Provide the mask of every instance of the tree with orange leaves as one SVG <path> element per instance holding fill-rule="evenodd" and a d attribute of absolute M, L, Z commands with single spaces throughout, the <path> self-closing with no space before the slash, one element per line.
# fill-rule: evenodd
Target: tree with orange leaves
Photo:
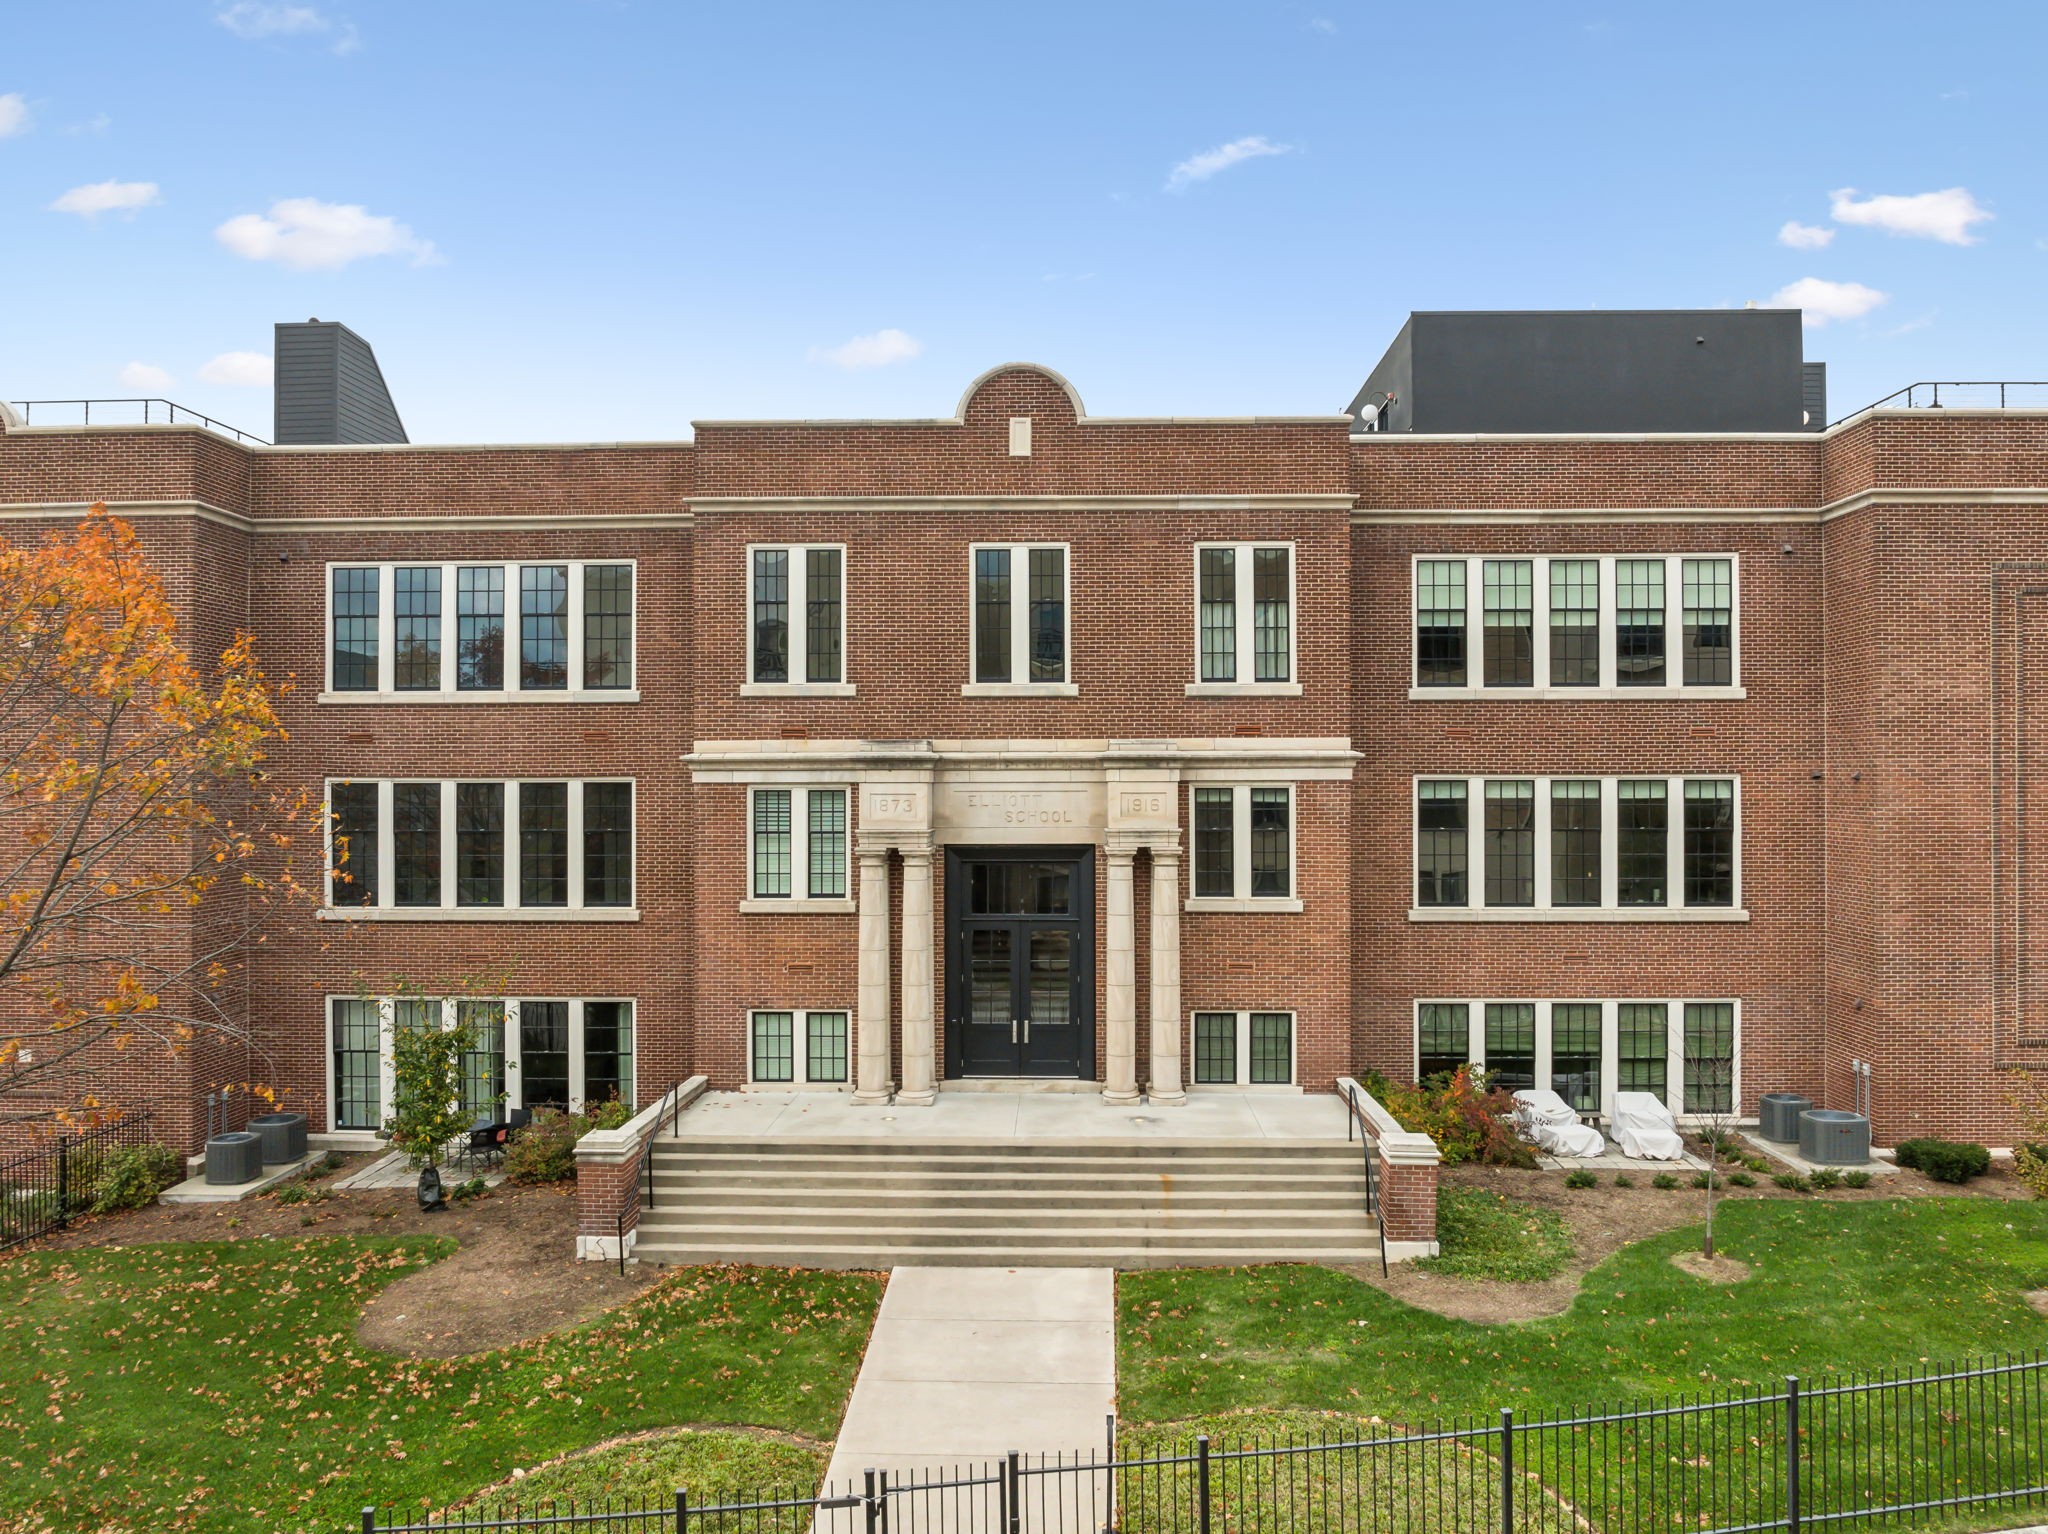
<path fill-rule="evenodd" d="M 280 801 L 265 782 L 265 750 L 285 737 L 247 634 L 236 635 L 209 677 L 185 653 L 164 584 L 129 526 L 96 505 L 76 529 L 35 543 L 0 544 L 0 1123 L 77 1120 L 107 1109 L 97 1084 L 120 1053 L 147 1046 L 173 1052 L 222 1041 L 247 1061 L 246 957 L 283 904 L 307 897 L 293 873 L 294 832 L 313 822 L 316 807 Z"/>

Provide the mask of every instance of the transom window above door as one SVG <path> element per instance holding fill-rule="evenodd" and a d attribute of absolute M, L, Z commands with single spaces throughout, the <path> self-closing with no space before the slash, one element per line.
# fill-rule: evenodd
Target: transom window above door
<path fill-rule="evenodd" d="M 843 545 L 796 545 L 750 546 L 748 553 L 748 668 L 744 696 L 806 695 L 847 697 L 856 690 L 845 679 L 846 616 Z"/>
<path fill-rule="evenodd" d="M 1065 545 L 973 545 L 971 551 L 970 681 L 961 688 L 966 696 L 1069 696 L 1078 692 L 1069 677 L 1070 594 L 1069 551 Z"/>
<path fill-rule="evenodd" d="M 1185 688 L 1189 696 L 1269 695 L 1299 696 L 1295 651 L 1293 545 L 1277 544 L 1200 544 L 1195 551 L 1196 679 Z"/>

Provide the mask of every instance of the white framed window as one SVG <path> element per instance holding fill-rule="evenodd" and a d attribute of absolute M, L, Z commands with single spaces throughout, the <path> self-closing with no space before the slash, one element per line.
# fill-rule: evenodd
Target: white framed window
<path fill-rule="evenodd" d="M 839 544 L 779 544 L 747 546 L 747 677 L 742 696 L 851 696 L 856 690 L 846 679 L 845 545 Z"/>
<path fill-rule="evenodd" d="M 327 784 L 327 917 L 357 919 L 554 920 L 635 920 L 635 783 L 631 780 L 430 780 L 332 779 Z"/>
<path fill-rule="evenodd" d="M 1415 1001 L 1413 1070 L 1418 1081 L 1470 1063 L 1488 1070 L 1494 1084 L 1508 1090 L 1529 1087 L 1553 1089 L 1582 1115 L 1612 1116 L 1616 1092 L 1646 1092 L 1661 1099 L 1675 1116 L 1686 1120 L 1740 1109 L 1741 1000 L 1734 998 L 1431 998 Z"/>
<path fill-rule="evenodd" d="M 747 892 L 741 907 L 744 912 L 804 908 L 814 910 L 848 910 L 854 908 L 849 864 L 852 830 L 850 819 L 851 792 L 845 785 L 754 785 L 748 793 L 747 858 Z"/>
<path fill-rule="evenodd" d="M 1300 911 L 1295 886 L 1295 794 L 1292 784 L 1223 784 L 1196 782 L 1189 786 L 1189 816 L 1192 871 L 1186 909 L 1193 911 Z"/>
<path fill-rule="evenodd" d="M 1741 786 L 1739 777 L 1590 776 L 1478 777 L 1417 776 L 1413 783 L 1414 849 L 1411 920 L 1744 921 L 1741 860 Z"/>
<path fill-rule="evenodd" d="M 757 1009 L 748 1013 L 749 1082 L 760 1085 L 821 1086 L 845 1087 L 850 1081 L 851 1013 L 844 1009 Z"/>
<path fill-rule="evenodd" d="M 1189 696 L 1300 696 L 1296 662 L 1295 549 L 1291 543 L 1200 543 L 1195 546 L 1195 680 L 1184 689 Z"/>
<path fill-rule="evenodd" d="M 1507 696 L 1620 699 L 1746 697 L 1740 670 L 1740 560 L 1734 554 L 1420 555 L 1412 556 L 1413 603 L 1411 699 L 1446 699 Z"/>
<path fill-rule="evenodd" d="M 498 1118 L 504 1110 L 554 1107 L 577 1113 L 613 1098 L 636 1106 L 634 998 L 433 998 L 329 995 L 326 999 L 328 1128 L 335 1132 L 379 1133 L 394 1101 L 393 1038 L 399 1028 L 453 1028 L 460 1019 L 473 1026 L 474 1038 L 458 1065 L 458 1101 L 463 1110 L 481 1118 Z"/>
<path fill-rule="evenodd" d="M 1071 586 L 1071 550 L 1064 544 L 976 544 L 970 545 L 970 679 L 961 689 L 964 696 L 1074 696 L 1078 691 L 1070 678 Z"/>
<path fill-rule="evenodd" d="M 1296 1018 L 1291 1010 L 1197 1010 L 1190 1015 L 1191 1084 L 1195 1086 L 1292 1086 L 1296 1080 Z"/>
<path fill-rule="evenodd" d="M 561 701 L 637 702 L 637 560 L 582 561 L 330 563 L 327 567 L 326 688 L 319 701 L 330 703 Z"/>

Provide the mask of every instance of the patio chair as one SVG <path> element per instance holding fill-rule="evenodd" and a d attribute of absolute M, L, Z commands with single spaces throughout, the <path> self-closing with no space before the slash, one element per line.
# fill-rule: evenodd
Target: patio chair
<path fill-rule="evenodd" d="M 1617 1094 L 1611 1124 L 1612 1134 L 1627 1156 L 1653 1160 L 1679 1160 L 1683 1154 L 1683 1142 L 1669 1109 L 1658 1096 L 1641 1092 L 1622 1092 Z"/>
<path fill-rule="evenodd" d="M 1517 1129 L 1523 1138 L 1554 1155 L 1591 1159 L 1604 1155 L 1607 1140 L 1599 1131 L 1584 1124 L 1576 1111 L 1556 1092 L 1548 1089 L 1524 1088 L 1513 1093 Z"/>
<path fill-rule="evenodd" d="M 469 1130 L 461 1157 L 472 1165 L 481 1160 L 491 1162 L 502 1158 L 504 1146 L 512 1130 L 508 1124 L 492 1121 L 481 1121 Z"/>

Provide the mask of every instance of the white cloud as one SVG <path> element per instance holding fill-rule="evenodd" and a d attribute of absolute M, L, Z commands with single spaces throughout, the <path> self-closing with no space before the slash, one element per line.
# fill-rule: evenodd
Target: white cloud
<path fill-rule="evenodd" d="M 1339 30 L 1338 24 L 1332 19 L 1325 17 L 1313 17 L 1308 22 L 1309 28 L 1325 35 L 1336 35 Z"/>
<path fill-rule="evenodd" d="M 267 355 L 244 351 L 231 351 L 217 355 L 202 366 L 197 375 L 200 380 L 210 384 L 241 387 L 268 387 L 273 381 L 273 360 Z"/>
<path fill-rule="evenodd" d="M 30 111 L 24 97 L 18 93 L 0 94 L 0 138 L 10 137 L 25 131 L 30 121 Z"/>
<path fill-rule="evenodd" d="M 338 269 L 358 259 L 377 256 L 410 256 L 413 266 L 436 264 L 441 258 L 431 242 L 418 238 L 409 227 L 387 216 L 369 214 L 363 206 L 327 203 L 312 198 L 293 198 L 276 201 L 267 214 L 248 213 L 229 219 L 215 230 L 218 241 L 245 259 L 274 261 L 296 270 Z"/>
<path fill-rule="evenodd" d="M 1802 322 L 1806 327 L 1819 327 L 1831 321 L 1860 318 L 1888 301 L 1890 295 L 1862 284 L 1807 277 L 1784 286 L 1765 301 L 1765 308 L 1797 308 L 1803 311 Z"/>
<path fill-rule="evenodd" d="M 813 362 L 822 362 L 848 370 L 854 370 L 885 366 L 910 360 L 921 354 L 923 347 L 921 342 L 900 329 L 886 328 L 869 335 L 857 336 L 834 348 L 810 348 L 809 359 Z"/>
<path fill-rule="evenodd" d="M 1995 216 L 1980 206 L 1966 188 L 1954 187 L 1910 196 L 1880 195 L 1858 201 L 1855 188 L 1844 188 L 1830 193 L 1831 215 L 1838 223 L 1878 228 L 1894 235 L 1931 239 L 1959 246 L 1978 243 L 1971 226 Z"/>
<path fill-rule="evenodd" d="M 75 214 L 90 220 L 105 212 L 131 213 L 160 201 L 159 186 L 152 182 L 123 182 L 109 180 L 104 182 L 82 185 L 65 192 L 49 205 L 51 210 Z"/>
<path fill-rule="evenodd" d="M 345 20 L 337 21 L 310 4 L 267 3 L 263 0 L 237 0 L 216 10 L 215 21 L 236 36 L 251 41 L 282 37 L 316 36 L 330 39 L 331 52 L 343 55 L 357 51 L 361 40 L 353 23 Z"/>
<path fill-rule="evenodd" d="M 1785 223 L 1780 229 L 1777 236 L 1779 243 L 1795 249 L 1821 249 L 1826 247 L 1834 240 L 1836 231 L 1822 227 L 1803 224 L 1794 220 Z"/>
<path fill-rule="evenodd" d="M 118 381 L 123 388 L 140 391 L 154 391 L 168 388 L 173 382 L 172 375 L 163 368 L 138 361 L 130 361 L 119 370 Z"/>
<path fill-rule="evenodd" d="M 1252 159 L 1291 153 L 1295 146 L 1274 143 L 1262 136 L 1252 135 L 1194 155 L 1173 167 L 1165 184 L 1165 191 L 1182 192 L 1189 186 L 1208 179 L 1226 169 Z"/>

